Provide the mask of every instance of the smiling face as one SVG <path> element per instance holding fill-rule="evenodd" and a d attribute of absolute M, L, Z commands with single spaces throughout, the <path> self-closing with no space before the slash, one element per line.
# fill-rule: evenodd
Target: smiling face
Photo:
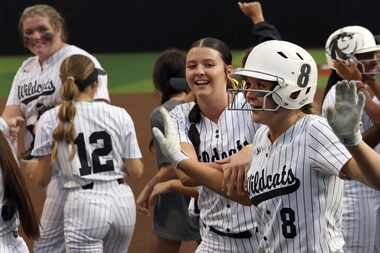
<path fill-rule="evenodd" d="M 64 43 L 62 40 L 62 31 L 54 29 L 50 22 L 48 17 L 40 16 L 36 15 L 31 17 L 26 18 L 22 23 L 22 31 L 24 42 L 25 47 L 29 49 L 32 53 L 38 56 L 40 62 L 42 62 L 48 58 L 52 55 L 62 47 Z"/>
<path fill-rule="evenodd" d="M 194 47 L 188 52 L 186 60 L 186 78 L 190 88 L 198 99 L 203 97 L 214 96 L 219 96 L 226 93 L 227 75 L 231 67 L 226 65 L 218 51 L 207 47 Z"/>

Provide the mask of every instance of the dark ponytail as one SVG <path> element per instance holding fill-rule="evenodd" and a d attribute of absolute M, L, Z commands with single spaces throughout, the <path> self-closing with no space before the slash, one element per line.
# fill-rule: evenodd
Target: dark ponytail
<path fill-rule="evenodd" d="M 4 192 L 4 196 L 5 204 L 2 208 L 1 213 L 3 220 L 11 220 L 17 211 L 18 211 L 24 233 L 31 239 L 35 239 L 39 237 L 39 226 L 31 199 L 26 189 L 26 185 L 23 177 L 20 171 L 20 168 L 15 158 L 7 140 L 2 132 L 0 130 L 0 164 L 3 176 Z"/>
<path fill-rule="evenodd" d="M 201 118 L 201 112 L 199 107 L 197 103 L 195 103 L 195 104 L 189 113 L 188 118 L 191 124 L 188 132 L 188 136 L 194 147 L 196 152 L 197 156 L 199 156 L 200 136 L 198 129 L 196 128 L 196 124 L 200 122 Z"/>

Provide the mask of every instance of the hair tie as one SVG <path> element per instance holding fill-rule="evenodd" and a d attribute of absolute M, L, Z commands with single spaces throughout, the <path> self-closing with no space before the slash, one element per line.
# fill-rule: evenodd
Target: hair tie
<path fill-rule="evenodd" d="M 69 76 L 68 75 L 67 80 L 73 80 L 71 81 L 75 82 L 75 78 L 73 76 Z"/>

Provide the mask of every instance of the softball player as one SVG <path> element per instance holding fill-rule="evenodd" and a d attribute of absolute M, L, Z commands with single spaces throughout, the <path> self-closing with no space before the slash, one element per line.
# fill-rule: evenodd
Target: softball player
<path fill-rule="evenodd" d="M 339 29 L 330 35 L 326 43 L 326 56 L 329 66 L 340 74 L 343 79 L 352 80 L 360 80 L 371 85 L 370 78 L 378 73 L 377 62 L 374 56 L 376 51 L 380 51 L 380 47 L 377 46 L 373 35 L 370 31 L 363 27 L 357 26 L 350 26 Z M 344 248 L 344 252 L 374 252 L 375 239 L 376 233 L 376 212 L 374 195 L 380 194 L 367 186 L 359 182 L 353 181 L 344 181 L 343 215 L 342 217 L 344 237 L 346 242 Z M 333 86 L 326 95 L 322 105 L 322 115 L 326 118 L 327 109 L 335 104 L 335 86 Z M 362 132 L 367 132 L 373 125 L 369 115 L 374 114 L 370 111 L 373 106 L 366 104 L 366 110 L 369 114 L 364 113 L 362 119 L 363 123 Z M 339 62 L 342 60 L 350 60 L 354 65 L 348 66 Z M 374 104 L 378 100 L 374 97 Z M 349 68 L 350 71 L 343 71 Z M 370 86 L 376 86 L 376 83 Z M 354 73 L 349 75 L 348 73 Z"/>
<path fill-rule="evenodd" d="M 187 193 L 191 191 L 195 195 L 199 194 L 196 189 L 182 186 L 175 174 L 173 167 L 162 154 L 157 143 L 153 139 L 150 147 L 154 148 L 157 165 L 159 170 L 143 189 L 136 201 L 138 209 L 145 211 L 149 205 L 149 199 L 155 199 L 156 193 L 160 189 L 165 189 L 164 193 L 160 192 L 155 203 L 153 214 L 153 231 L 150 248 L 151 253 L 157 252 L 178 253 L 180 249 L 182 241 L 200 241 L 198 217 L 190 217 L 188 213 L 188 209 L 190 197 L 186 196 L 183 192 Z M 155 62 L 153 73 L 153 79 L 155 87 L 160 94 L 162 106 L 170 110 L 179 104 L 192 99 L 188 86 L 184 78 L 185 74 L 185 69 L 186 53 L 177 49 L 169 49 L 162 52 Z M 163 122 L 158 108 L 155 108 L 150 115 L 151 125 L 163 129 Z M 178 186 L 182 188 L 180 192 L 176 191 L 173 186 Z"/>
<path fill-rule="evenodd" d="M 343 252 L 344 241 L 341 229 L 341 220 L 343 185 L 338 176 L 359 180 L 375 188 L 380 186 L 376 172 L 360 171 L 356 163 L 332 131 L 325 119 L 315 115 L 309 114 L 317 86 L 317 66 L 310 54 L 300 47 L 289 42 L 273 40 L 261 43 L 252 50 L 243 69 L 236 70 L 233 76 L 243 80 L 246 86 L 242 89 L 251 108 L 239 108 L 245 110 L 253 110 L 254 121 L 267 125 L 258 129 L 253 141 L 251 166 L 247 174 L 247 192 L 244 196 L 233 191 L 227 197 L 248 205 L 253 204 L 257 206 L 258 226 L 256 232 L 259 242 L 258 252 Z M 204 166 L 188 158 L 179 147 L 174 128 L 167 113 L 162 109 L 167 127 L 165 136 L 157 129 L 153 130 L 162 149 L 179 168 L 216 191 L 226 195 L 221 188 L 223 176 L 217 171 L 205 170 Z M 375 173 L 377 177 L 372 178 L 370 173 Z"/>
<path fill-rule="evenodd" d="M 53 8 L 47 5 L 35 5 L 25 9 L 20 17 L 19 28 L 22 35 L 25 47 L 36 56 L 26 59 L 19 69 L 13 81 L 7 103 L 3 112 L 3 117 L 7 120 L 15 116 L 21 116 L 25 118 L 27 129 L 25 138 L 25 147 L 20 147 L 20 151 L 29 150 L 33 147 L 33 138 L 34 127 L 40 115 L 45 111 L 61 102 L 59 91 L 62 84 L 59 75 L 60 66 L 63 60 L 70 55 L 79 54 L 89 57 L 94 63 L 97 68 L 101 68 L 99 62 L 85 51 L 75 46 L 66 44 L 66 33 L 64 29 L 64 20 L 60 14 Z M 34 252 L 64 252 L 63 219 L 63 206 L 65 195 L 62 184 L 57 177 L 53 176 L 48 187 L 41 219 L 41 238 L 34 243 Z M 99 99 L 104 99 L 109 101 L 109 96 L 107 86 L 107 76 L 102 74 L 99 78 L 99 85 L 95 97 Z"/>
<path fill-rule="evenodd" d="M 38 238 L 39 234 L 38 222 L 29 196 L 26 190 L 24 181 L 18 164 L 10 145 L 5 137 L 9 132 L 8 126 L 4 119 L 0 117 L 0 202 L 1 215 L 0 220 L 0 252 L 5 253 L 20 253 L 29 252 L 29 251 L 25 242 L 18 234 L 19 216 L 21 220 L 21 224 L 25 234 L 32 239 Z"/>
<path fill-rule="evenodd" d="M 62 97 L 64 101 L 61 105 L 45 113 L 38 122 L 36 134 L 36 142 L 32 154 L 38 157 L 39 169 L 43 174 L 40 179 L 42 185 L 46 184 L 50 178 L 51 172 L 51 161 L 55 163 L 60 172 L 67 195 L 64 205 L 64 229 L 66 252 L 127 252 L 135 224 L 136 213 L 133 193 L 124 180 L 126 167 L 129 174 L 142 175 L 141 153 L 138 145 L 133 123 L 128 113 L 123 109 L 104 102 L 93 102 L 94 95 L 97 89 L 97 82 L 100 71 L 96 69 L 90 58 L 82 55 L 73 55 L 63 61 L 61 67 L 61 76 L 64 83 L 62 91 Z"/>
<path fill-rule="evenodd" d="M 194 161 L 199 161 L 209 166 L 213 166 L 215 161 L 231 156 L 241 150 L 250 143 L 258 127 L 251 121 L 244 120 L 246 117 L 244 112 L 226 110 L 228 104 L 227 83 L 229 82 L 228 75 L 232 69 L 231 65 L 232 57 L 228 48 L 222 41 L 212 38 L 204 38 L 194 43 L 188 53 L 186 59 L 186 79 L 197 103 L 191 102 L 178 105 L 171 110 L 171 114 L 177 125 L 179 138 L 183 149 L 190 155 Z M 205 186 L 199 186 L 198 206 L 200 211 L 200 229 L 202 241 L 195 252 L 254 252 L 256 246 L 253 232 L 256 226 L 256 216 L 254 207 L 245 207 L 224 197 Z M 198 185 L 198 182 L 185 175 L 180 176 L 185 185 Z M 205 170 L 216 171 L 213 167 L 206 167 Z M 244 101 L 241 96 L 238 101 Z"/>

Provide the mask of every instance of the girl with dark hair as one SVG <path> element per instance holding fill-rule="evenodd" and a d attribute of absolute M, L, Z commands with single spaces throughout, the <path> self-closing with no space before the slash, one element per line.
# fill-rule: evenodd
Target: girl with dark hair
<path fill-rule="evenodd" d="M 103 72 L 96 68 L 90 58 L 82 55 L 72 55 L 64 60 L 61 65 L 60 74 L 63 85 L 61 91 L 63 103 L 55 108 L 44 113 L 38 122 L 36 130 L 36 141 L 32 154 L 39 159 L 36 170 L 38 182 L 42 186 L 46 186 L 50 180 L 53 165 L 57 170 L 59 177 L 67 194 L 63 204 L 63 212 L 65 247 L 68 252 L 127 252 L 133 233 L 136 217 L 134 194 L 125 180 L 126 175 L 140 177 L 143 169 L 140 152 L 132 119 L 124 109 L 99 101 L 94 103 L 94 97 L 98 87 L 98 78 Z"/>
<path fill-rule="evenodd" d="M 182 241 L 195 241 L 200 240 L 198 218 L 189 216 L 188 211 L 190 196 L 197 197 L 197 191 L 191 187 L 184 187 L 176 176 L 174 168 L 162 153 L 154 138 L 151 143 L 151 147 L 154 147 L 157 165 L 159 170 L 144 188 L 137 199 L 138 210 L 146 213 L 150 207 L 150 203 L 154 198 L 153 223 L 153 233 L 150 248 L 151 253 L 157 252 L 174 253 L 179 252 Z M 183 103 L 192 99 L 189 89 L 185 79 L 185 69 L 186 53 L 177 49 L 168 49 L 161 53 L 155 63 L 153 73 L 153 78 L 154 86 L 161 96 L 161 105 L 165 107 L 169 111 L 179 104 Z M 153 110 L 150 116 L 151 122 L 151 127 L 164 128 L 161 116 L 158 107 Z"/>
<path fill-rule="evenodd" d="M 39 226 L 37 218 L 22 175 L 20 169 L 19 165 L 10 146 L 4 134 L 8 131 L 8 125 L 1 117 L 0 122 L 0 190 L 1 217 L 0 218 L 0 252 L 7 253 L 12 253 L 16 252 L 23 253 L 29 251 L 25 242 L 18 234 L 17 229 L 20 217 L 22 227 L 25 234 L 31 239 L 37 239 L 39 236 Z"/>
<path fill-rule="evenodd" d="M 252 121 L 243 120 L 250 115 L 250 112 L 243 112 L 227 110 L 229 100 L 226 86 L 231 82 L 228 76 L 232 70 L 232 56 L 228 47 L 225 43 L 215 38 L 204 38 L 193 43 L 186 57 L 186 80 L 195 97 L 195 102 L 189 102 L 178 105 L 170 112 L 178 128 L 178 134 L 182 148 L 194 161 L 201 162 L 207 165 L 207 171 L 222 167 L 215 162 L 226 158 L 236 153 L 240 150 L 250 150 L 246 147 L 252 140 L 258 126 L 254 125 Z M 190 186 L 198 186 L 199 195 L 197 203 L 200 211 L 200 229 L 202 240 L 196 252 L 253 252 L 255 247 L 253 232 L 257 223 L 254 207 L 245 207 L 220 195 L 204 185 L 201 185 L 195 180 L 177 169 L 177 173 L 183 184 Z M 241 95 L 238 99 L 242 104 L 244 100 Z"/>

